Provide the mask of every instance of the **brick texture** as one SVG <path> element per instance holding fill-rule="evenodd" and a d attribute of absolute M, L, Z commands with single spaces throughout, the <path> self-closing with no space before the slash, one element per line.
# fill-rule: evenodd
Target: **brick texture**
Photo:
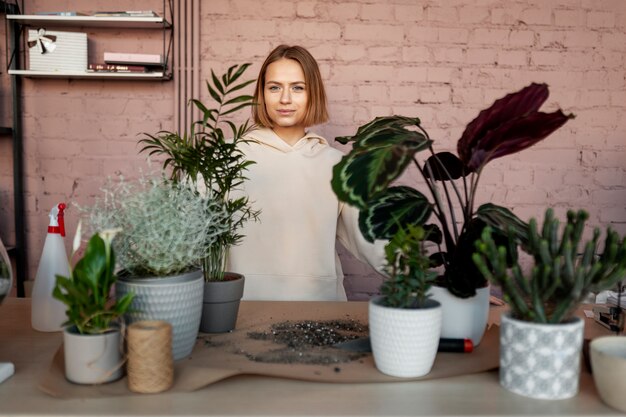
<path fill-rule="evenodd" d="M 436 1 L 374 0 L 238 1 L 214 0 L 201 3 L 201 76 L 209 77 L 211 68 L 222 69 L 236 63 L 253 62 L 250 78 L 257 71 L 264 56 L 279 43 L 300 44 L 310 49 L 320 62 L 329 100 L 332 121 L 314 129 L 329 138 L 354 133 L 358 126 L 377 116 L 395 114 L 420 117 L 439 149 L 453 150 L 466 124 L 497 98 L 533 82 L 548 82 L 551 94 L 545 110 L 561 109 L 577 114 L 574 120 L 533 149 L 496 161 L 486 168 L 478 203 L 489 201 L 507 206 L 523 218 L 542 215 L 545 206 L 553 206 L 561 215 L 568 207 L 588 209 L 592 226 L 611 225 L 626 234 L 626 79 L 626 1 L 563 0 L 557 1 L 517 0 L 474 0 Z M 173 119 L 173 83 L 140 83 L 107 81 L 24 80 L 25 181 L 31 277 L 34 273 L 45 233 L 46 213 L 59 200 L 90 204 L 107 175 L 135 175 L 145 163 L 137 153 L 137 134 L 171 128 Z M 365 299 L 377 292 L 381 277 L 341 250 L 348 294 L 353 299 Z M 11 195 L 10 147 L 0 138 L 0 237 L 11 241 Z M 136 43 L 129 49 L 141 50 L 141 36 L 121 31 L 109 34 L 111 43 Z M 9 118 L 6 74 L 0 74 L 0 123 Z M 58 1 L 36 0 L 28 11 L 56 10 Z M 97 1 L 89 9 L 127 8 L 120 1 Z M 141 0 L 134 8 L 157 9 L 153 1 Z M 62 8 L 81 10 L 81 2 L 66 0 Z M 420 183 L 415 172 L 402 182 Z M 68 228 L 75 227 L 75 216 L 68 215 Z M 202 91 L 201 100 L 210 101 L 207 91 Z M 4 68 L 4 54 L 0 54 L 0 68 Z"/>

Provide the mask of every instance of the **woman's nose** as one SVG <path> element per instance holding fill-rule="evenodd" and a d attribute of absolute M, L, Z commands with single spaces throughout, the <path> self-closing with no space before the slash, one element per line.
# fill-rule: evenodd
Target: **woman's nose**
<path fill-rule="evenodd" d="M 280 101 L 282 103 L 290 103 L 291 101 L 290 93 L 289 89 L 283 89 L 281 94 Z"/>

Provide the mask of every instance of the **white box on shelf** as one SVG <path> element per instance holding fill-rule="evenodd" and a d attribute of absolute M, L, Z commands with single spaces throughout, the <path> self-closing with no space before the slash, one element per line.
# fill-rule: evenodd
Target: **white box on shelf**
<path fill-rule="evenodd" d="M 28 30 L 29 69 L 35 71 L 86 71 L 87 67 L 87 34 L 80 32 L 51 31 L 44 29 Z"/>
<path fill-rule="evenodd" d="M 129 53 L 128 53 L 104 52 L 104 59 L 105 63 L 110 64 L 139 65 L 163 65 L 163 56 L 160 54 Z"/>

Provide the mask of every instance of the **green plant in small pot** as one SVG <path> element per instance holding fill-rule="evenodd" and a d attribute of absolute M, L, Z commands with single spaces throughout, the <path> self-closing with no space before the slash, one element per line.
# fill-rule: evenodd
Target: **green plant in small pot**
<path fill-rule="evenodd" d="M 89 226 L 98 229 L 102 224 L 113 225 L 121 229 L 112 242 L 117 254 L 118 265 L 122 270 L 115 289 L 119 298 L 130 291 L 136 295 L 126 316 L 126 320 L 130 323 L 141 320 L 163 320 L 171 323 L 173 332 L 172 348 L 174 360 L 182 359 L 191 353 L 198 333 L 202 310 L 202 293 L 204 281 L 201 265 L 206 253 L 226 229 L 227 215 L 220 201 L 199 193 L 192 185 L 159 177 L 144 176 L 135 182 L 120 181 L 116 183 L 110 182 L 104 189 L 104 197 L 97 199 L 95 204 L 87 209 Z"/>
<path fill-rule="evenodd" d="M 66 378 L 74 383 L 85 384 L 93 384 L 109 382 L 120 378 L 123 373 L 123 352 L 119 321 L 130 306 L 134 296 L 131 292 L 116 300 L 112 298 L 111 291 L 117 279 L 115 272 L 115 255 L 111 245 L 111 241 L 117 230 L 108 230 L 92 236 L 88 243 L 83 256 L 71 271 L 71 277 L 58 276 L 52 295 L 67 306 L 67 320 L 64 324 L 64 353 Z M 74 241 L 74 252 L 80 245 L 80 223 Z"/>
<path fill-rule="evenodd" d="M 580 353 L 582 348 L 584 321 L 575 316 L 576 309 L 590 291 L 597 292 L 613 287 L 626 276 L 626 239 L 621 239 L 611 228 L 607 229 L 602 251 L 598 253 L 601 231 L 596 227 L 590 240 L 583 241 L 584 225 L 589 215 L 584 211 L 568 211 L 566 224 L 561 228 L 551 209 L 547 209 L 541 230 L 534 219 L 530 219 L 527 240 L 522 241 L 511 232 L 505 245 L 499 245 L 493 240 L 491 228 L 486 228 L 476 243 L 477 250 L 473 257 L 474 262 L 486 278 L 502 287 L 505 299 L 511 307 L 510 313 L 502 314 L 500 334 L 500 384 L 511 391 L 528 397 L 548 399 L 562 399 L 574 396 L 578 391 L 580 364 Z M 532 268 L 525 272 L 518 260 L 518 246 L 532 258 Z M 514 260 L 510 267 L 509 259 Z"/>
<path fill-rule="evenodd" d="M 371 299 L 369 303 L 369 321 L 370 337 L 375 364 L 380 371 L 386 374 L 399 377 L 418 377 L 429 373 L 436 357 L 441 329 L 442 315 L 441 305 L 428 297 L 428 292 L 437 275 L 430 268 L 430 261 L 424 250 L 424 242 L 427 232 L 421 226 L 409 225 L 405 228 L 400 228 L 386 246 L 386 271 L 388 275 L 381 286 L 381 295 Z"/>
<path fill-rule="evenodd" d="M 484 334 L 488 313 L 489 290 L 487 281 L 474 265 L 471 258 L 476 240 L 485 226 L 489 225 L 504 238 L 505 232 L 511 225 L 519 236 L 525 236 L 527 225 L 506 208 L 488 203 L 475 208 L 479 180 L 486 165 L 494 159 L 519 152 L 541 141 L 573 117 L 558 110 L 551 113 L 543 113 L 538 110 L 548 97 L 548 87 L 544 84 L 532 84 L 520 90 L 497 100 L 468 124 L 457 144 L 458 156 L 450 152 L 435 152 L 432 140 L 418 118 L 398 116 L 380 117 L 358 128 L 355 136 L 335 138 L 339 143 L 352 143 L 352 150 L 334 167 L 332 185 L 339 199 L 360 208 L 359 225 L 366 240 L 390 239 L 398 229 L 398 225 L 416 224 L 431 230 L 428 239 L 438 246 L 430 256 L 432 268 L 442 267 L 443 271 L 432 291 L 433 297 L 442 303 L 443 311 L 442 337 L 459 338 L 471 338 L 476 347 Z M 412 165 L 419 174 L 430 197 L 409 186 L 394 186 L 394 182 Z M 424 160 L 417 160 L 417 154 L 424 151 L 428 153 Z M 431 224 L 431 217 L 435 218 L 435 223 Z"/>
<path fill-rule="evenodd" d="M 250 64 L 234 65 L 219 77 L 211 70 L 211 80 L 206 83 L 209 94 L 216 103 L 216 107 L 210 107 L 195 99 L 190 101 L 203 115 L 202 120 L 196 122 L 182 136 L 176 132 L 162 131 L 154 135 L 147 134 L 140 142 L 145 146 L 141 149 L 151 155 L 164 156 L 163 169 L 171 169 L 172 180 L 192 183 L 221 203 L 227 216 L 223 224 L 227 226 L 208 249 L 204 257 L 203 266 L 205 281 L 204 302 L 201 331 L 214 333 L 230 331 L 235 328 L 240 299 L 243 295 L 244 276 L 235 272 L 226 272 L 228 248 L 239 243 L 244 236 L 238 232 L 245 222 L 257 219 L 259 212 L 253 209 L 248 198 L 236 192 L 237 188 L 242 185 L 248 167 L 255 162 L 246 159 L 239 146 L 246 141 L 245 136 L 254 126 L 248 125 L 248 120 L 238 125 L 227 119 L 241 110 L 253 106 L 251 95 L 232 95 L 250 84 L 255 80 L 239 81 Z"/>

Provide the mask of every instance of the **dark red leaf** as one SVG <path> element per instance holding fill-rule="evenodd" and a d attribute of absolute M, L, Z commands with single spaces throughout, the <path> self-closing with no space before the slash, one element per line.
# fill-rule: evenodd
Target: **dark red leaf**
<path fill-rule="evenodd" d="M 457 152 L 462 162 L 467 165 L 475 152 L 483 152 L 486 150 L 479 147 L 479 141 L 492 130 L 497 129 L 504 124 L 510 121 L 538 111 L 541 105 L 547 100 L 549 93 L 547 85 L 534 83 L 519 91 L 508 95 L 495 101 L 491 107 L 480 112 L 478 116 L 471 122 L 467 126 L 457 144 Z"/>
<path fill-rule="evenodd" d="M 464 168 L 463 164 L 457 156 L 449 152 L 439 152 L 429 157 L 426 161 L 423 168 L 425 177 L 429 179 L 431 170 L 435 180 L 440 181 L 444 181 L 458 179 L 464 175 Z"/>
<path fill-rule="evenodd" d="M 495 129 L 490 131 L 479 139 L 470 159 L 467 164 L 470 170 L 476 170 L 491 160 L 510 154 L 516 153 L 529 147 L 544 139 L 568 121 L 573 115 L 565 115 L 560 109 L 552 113 L 535 112 L 509 121 Z"/>

